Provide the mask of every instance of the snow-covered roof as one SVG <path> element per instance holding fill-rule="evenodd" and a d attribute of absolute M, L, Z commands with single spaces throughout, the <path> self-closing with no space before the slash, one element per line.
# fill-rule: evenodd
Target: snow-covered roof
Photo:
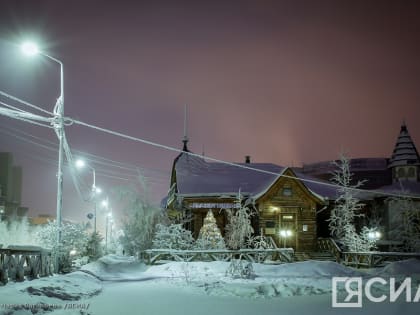
<path fill-rule="evenodd" d="M 407 180 L 403 180 L 405 181 L 394 182 L 393 184 L 381 187 L 378 190 L 382 192 L 389 193 L 403 194 L 414 195 L 420 195 L 420 182 L 413 181 Z"/>
<path fill-rule="evenodd" d="M 240 165 L 273 173 L 274 174 L 264 173 L 253 170 L 222 163 L 208 162 L 201 158 L 182 153 L 176 160 L 175 167 L 178 193 L 185 196 L 210 196 L 221 195 L 232 196 L 237 194 L 240 189 L 243 194 L 247 194 L 253 197 L 259 196 L 275 183 L 278 177 L 285 171 L 285 167 L 270 163 L 236 163 Z M 316 195 L 325 198 L 334 199 L 337 195 L 336 188 L 318 183 L 308 182 L 304 181 L 303 184 Z M 297 173 L 297 178 L 307 179 L 322 182 L 321 180 L 305 175 Z"/>
<path fill-rule="evenodd" d="M 404 123 L 401 127 L 400 133 L 397 140 L 390 162 L 389 167 L 401 166 L 406 165 L 420 165 L 420 158 L 418 152 L 405 124 Z"/>

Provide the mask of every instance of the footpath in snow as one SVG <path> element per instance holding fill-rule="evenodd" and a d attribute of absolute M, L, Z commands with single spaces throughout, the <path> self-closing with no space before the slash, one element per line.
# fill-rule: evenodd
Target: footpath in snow
<path fill-rule="evenodd" d="M 401 280 L 408 275 L 413 278 L 413 293 L 420 283 L 420 261 L 415 259 L 392 263 L 385 267 L 364 272 L 343 266 L 334 262 L 310 261 L 278 265 L 254 264 L 254 276 L 250 279 L 233 279 L 225 274 L 229 264 L 225 262 L 175 262 L 154 266 L 147 266 L 130 257 L 113 255 L 109 255 L 93 263 L 86 265 L 79 271 L 66 275 L 61 275 L 18 283 L 11 283 L 0 288 L 0 304 L 4 305 L 0 310 L 0 314 L 99 314 L 218 314 L 371 314 L 418 314 L 420 303 L 405 303 L 402 298 L 395 303 L 373 303 L 364 300 L 363 309 L 343 309 L 331 308 L 332 277 L 362 277 L 365 281 L 376 276 L 386 278 L 395 277 Z M 388 287 L 381 285 L 374 285 L 374 295 L 388 294 Z"/>

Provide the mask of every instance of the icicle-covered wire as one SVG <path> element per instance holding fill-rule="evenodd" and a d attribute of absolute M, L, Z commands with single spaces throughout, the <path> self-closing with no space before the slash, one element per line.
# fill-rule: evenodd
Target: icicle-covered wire
<path fill-rule="evenodd" d="M 43 112 L 47 114 L 53 115 L 53 113 L 42 108 L 38 106 L 32 104 L 28 102 L 16 97 L 9 94 L 0 90 L 0 95 L 2 95 L 10 99 L 37 110 Z"/>

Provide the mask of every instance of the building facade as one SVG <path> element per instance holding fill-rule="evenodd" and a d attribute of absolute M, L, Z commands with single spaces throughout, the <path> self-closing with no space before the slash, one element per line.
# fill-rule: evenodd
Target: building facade
<path fill-rule="evenodd" d="M 239 191 L 243 197 L 242 203 L 252 204 L 256 211 L 252 221 L 255 235 L 270 236 L 279 247 L 291 247 L 298 251 L 316 251 L 316 238 L 329 236 L 328 224 L 329 214 L 339 193 L 337 187 L 332 186 L 330 181 L 334 167 L 331 162 L 322 162 L 306 165 L 301 168 L 290 168 L 268 163 L 251 163 L 250 157 L 246 157 L 245 163 L 226 164 L 210 162 L 199 156 L 190 154 L 187 145 L 188 140 L 184 139 L 183 151 L 175 159 L 173 165 L 169 193 L 163 205 L 172 216 L 190 214 L 193 220 L 187 226 L 197 238 L 207 212 L 212 210 L 222 234 L 227 223 L 225 209 L 235 207 Z M 407 193 L 420 197 L 420 184 L 419 177 L 420 157 L 404 123 L 403 123 L 391 158 L 359 158 L 351 160 L 350 169 L 354 176 L 354 180 L 367 180 L 363 188 L 365 192 L 357 196 L 366 205 L 364 211 L 367 215 L 378 207 L 383 220 L 381 228 L 386 236 L 392 215 L 387 207 L 387 193 Z"/>

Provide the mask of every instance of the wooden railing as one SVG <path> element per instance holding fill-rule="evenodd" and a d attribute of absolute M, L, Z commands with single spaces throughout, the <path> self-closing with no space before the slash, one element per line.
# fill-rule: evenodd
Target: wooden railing
<path fill-rule="evenodd" d="M 323 252 L 330 252 L 335 258 L 336 262 L 340 263 L 342 258 L 342 252 L 338 245 L 336 243 L 332 238 L 318 238 L 317 241 L 317 246 L 319 251 Z"/>
<path fill-rule="evenodd" d="M 374 267 L 382 266 L 388 262 L 397 261 L 411 258 L 415 258 L 420 259 L 420 253 L 415 253 L 393 252 L 379 252 L 374 251 L 370 252 L 343 252 L 343 257 L 342 264 L 358 268 L 363 267 L 371 268 Z"/>
<path fill-rule="evenodd" d="M 51 251 L 39 247 L 31 246 L 10 246 L 6 248 L 0 248 L 0 283 L 6 284 L 9 280 L 16 281 L 23 281 L 25 278 L 30 279 L 52 275 L 53 267 Z"/>
<path fill-rule="evenodd" d="M 146 250 L 140 253 L 140 259 L 144 260 L 147 264 L 155 264 L 159 262 L 170 261 L 180 261 L 184 262 L 197 261 L 230 261 L 234 259 L 243 259 L 252 262 L 257 262 L 262 263 L 270 261 L 285 263 L 294 261 L 294 252 L 292 248 L 279 248 L 275 249 L 266 249 L 262 250 L 256 249 L 226 250 L 181 250 L 159 249 L 154 249 Z"/>
<path fill-rule="evenodd" d="M 318 251 L 328 251 L 335 257 L 336 261 L 345 265 L 358 268 L 363 267 L 369 268 L 381 266 L 388 262 L 396 261 L 401 260 L 412 258 L 420 259 L 420 253 L 389 252 L 369 251 L 371 252 L 343 252 L 335 242 L 332 238 L 318 238 Z"/>

